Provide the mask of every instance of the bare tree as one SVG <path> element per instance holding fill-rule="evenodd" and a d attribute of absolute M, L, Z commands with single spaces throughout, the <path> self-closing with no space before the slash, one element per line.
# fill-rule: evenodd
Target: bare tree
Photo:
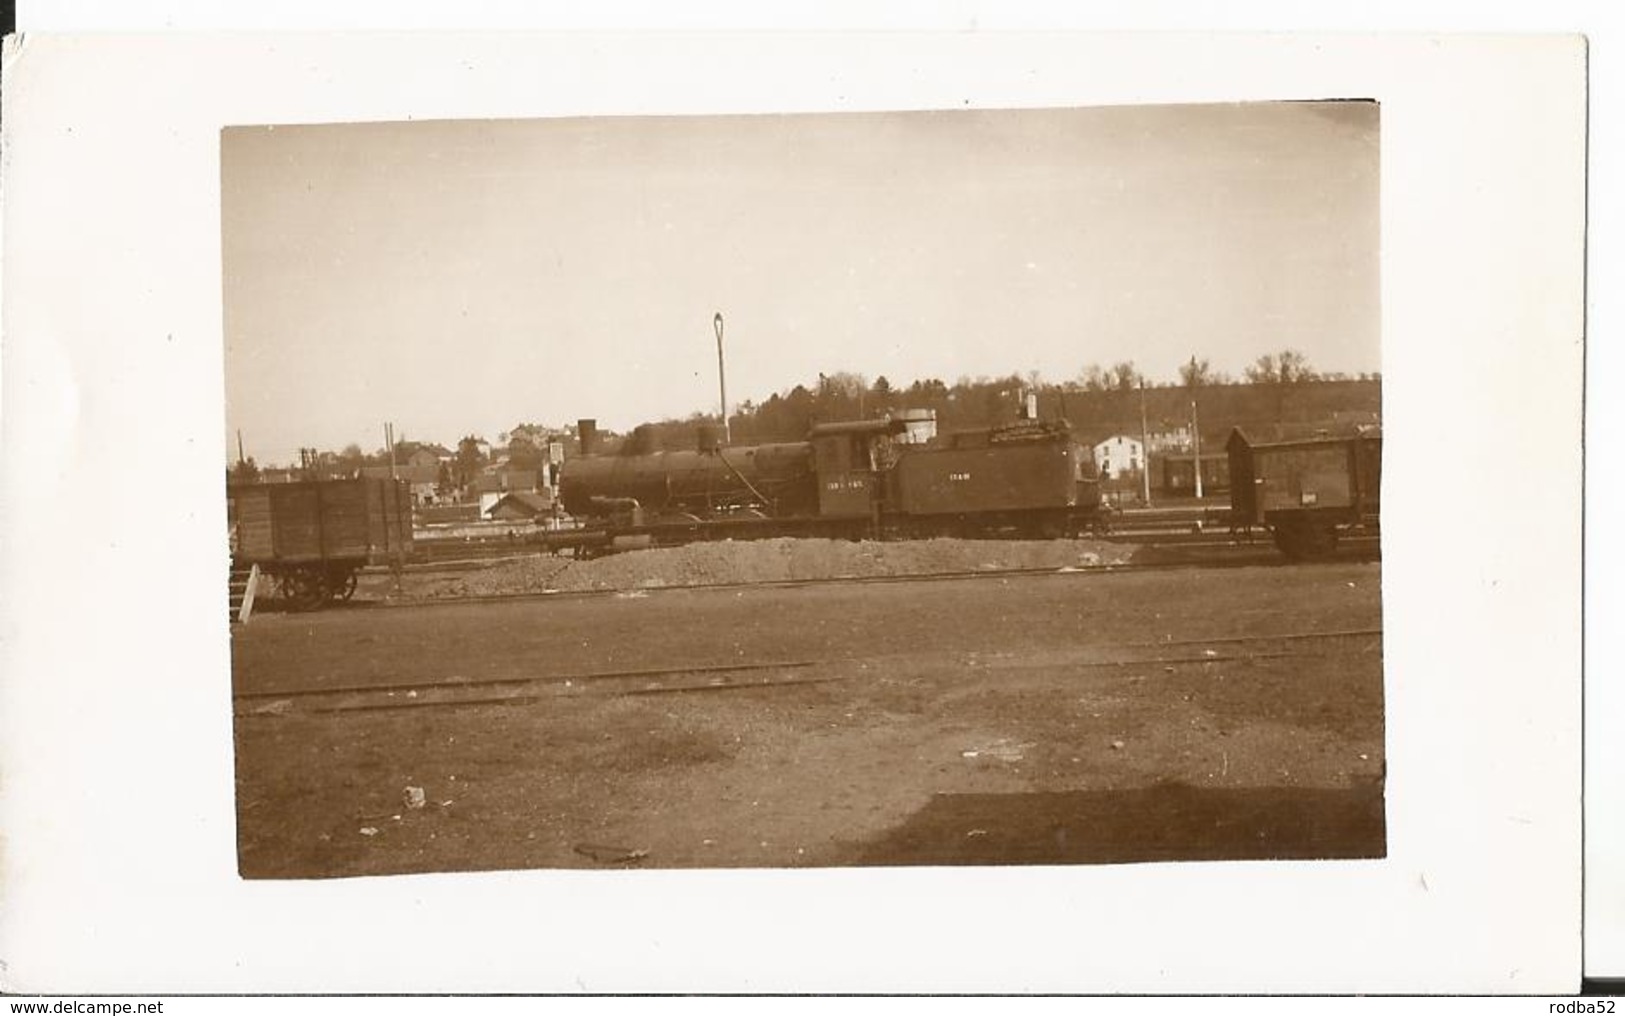
<path fill-rule="evenodd" d="M 1212 371 L 1209 359 L 1193 357 L 1179 367 L 1179 376 L 1182 385 L 1187 388 L 1196 388 L 1217 383 L 1216 374 Z"/>
<path fill-rule="evenodd" d="M 1310 365 L 1306 356 L 1297 350 L 1287 349 L 1278 354 L 1277 359 L 1281 382 L 1286 384 L 1318 380 L 1318 375 Z"/>
<path fill-rule="evenodd" d="M 1246 369 L 1245 376 L 1250 383 L 1269 383 L 1288 384 L 1316 380 L 1319 375 L 1315 372 L 1304 354 L 1294 349 L 1289 349 L 1276 353 L 1262 355 Z"/>
<path fill-rule="evenodd" d="M 1102 369 L 1098 364 L 1090 364 L 1081 370 L 1077 380 L 1079 385 L 1084 391 L 1097 392 L 1105 391 L 1113 387 L 1110 372 Z"/>
<path fill-rule="evenodd" d="M 1247 381 L 1254 384 L 1275 383 L 1279 381 L 1279 370 L 1275 354 L 1264 354 L 1257 358 L 1254 363 L 1245 368 L 1244 375 Z"/>

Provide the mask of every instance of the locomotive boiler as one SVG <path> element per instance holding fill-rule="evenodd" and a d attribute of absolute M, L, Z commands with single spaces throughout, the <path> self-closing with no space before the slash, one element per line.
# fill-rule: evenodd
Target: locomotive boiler
<path fill-rule="evenodd" d="M 565 510 L 577 518 L 591 518 L 635 510 L 653 517 L 684 516 L 699 518 L 743 510 L 761 510 L 784 515 L 811 513 L 817 507 L 811 448 L 805 443 L 783 443 L 733 449 L 717 445 L 707 449 L 604 455 L 586 455 L 567 462 L 560 476 L 560 499 Z"/>

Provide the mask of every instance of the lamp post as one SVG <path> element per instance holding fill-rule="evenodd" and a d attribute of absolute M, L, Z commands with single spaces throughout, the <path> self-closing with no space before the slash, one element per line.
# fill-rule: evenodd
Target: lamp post
<path fill-rule="evenodd" d="M 728 418 L 723 347 L 724 318 L 719 310 L 715 313 L 713 323 L 717 341 L 717 348 L 721 418 L 724 433 L 723 438 L 725 445 L 731 444 L 731 437 Z"/>

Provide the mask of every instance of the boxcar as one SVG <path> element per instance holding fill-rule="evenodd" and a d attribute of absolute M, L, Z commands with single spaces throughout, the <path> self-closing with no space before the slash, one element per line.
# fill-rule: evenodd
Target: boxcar
<path fill-rule="evenodd" d="M 1308 425 L 1245 430 L 1236 427 L 1226 444 L 1229 455 L 1233 522 L 1240 525 L 1268 527 L 1279 549 L 1293 559 L 1320 557 L 1332 552 L 1341 533 L 1353 525 L 1375 528 L 1380 517 L 1381 431 L 1377 426 L 1316 427 Z"/>
<path fill-rule="evenodd" d="M 353 594 L 359 570 L 369 564 L 400 563 L 411 549 L 412 533 L 411 497 L 405 483 L 385 478 L 232 485 L 227 491 L 235 526 L 234 565 L 254 565 L 279 584 L 281 596 L 299 609 L 311 609 L 333 599 L 346 599 Z"/>

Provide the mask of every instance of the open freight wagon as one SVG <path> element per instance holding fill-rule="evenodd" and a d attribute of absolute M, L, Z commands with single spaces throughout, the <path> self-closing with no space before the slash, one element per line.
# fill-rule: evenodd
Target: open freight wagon
<path fill-rule="evenodd" d="M 235 567 L 257 566 L 260 572 L 277 583 L 279 596 L 295 609 L 314 609 L 334 600 L 348 599 L 355 591 L 359 570 L 370 564 L 402 565 L 412 543 L 411 497 L 404 482 L 384 478 L 233 485 L 228 491 L 235 531 L 233 562 Z"/>

